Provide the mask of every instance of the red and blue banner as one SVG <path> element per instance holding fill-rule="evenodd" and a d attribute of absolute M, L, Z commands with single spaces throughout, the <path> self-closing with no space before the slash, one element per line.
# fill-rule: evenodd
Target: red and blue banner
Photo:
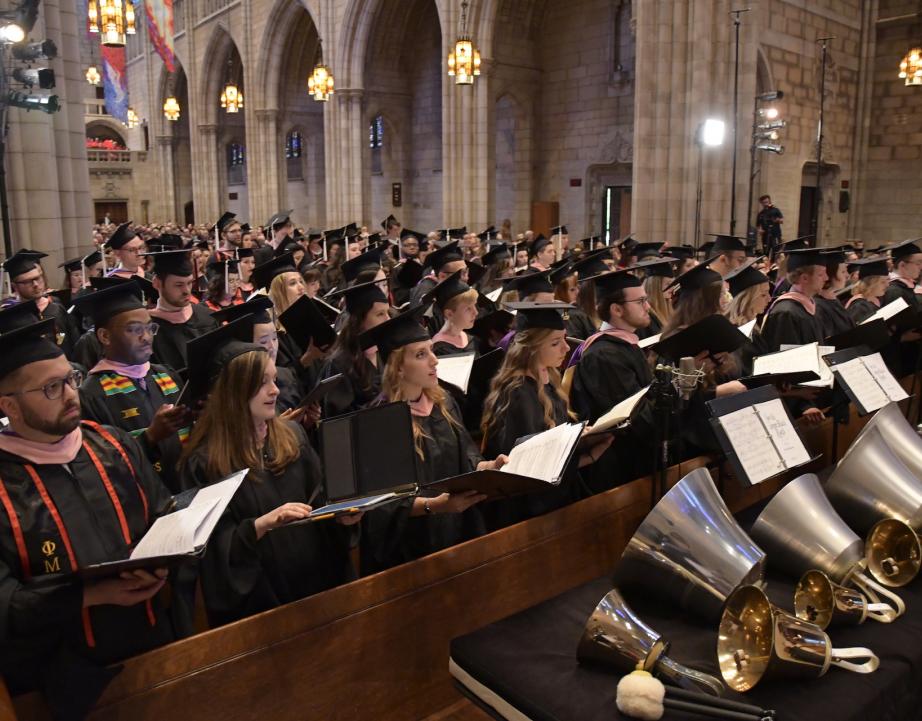
<path fill-rule="evenodd" d="M 126 55 L 124 47 L 114 47 L 100 46 L 103 70 L 104 95 L 106 109 L 109 114 L 123 123 L 127 124 L 128 118 L 129 97 L 126 70 Z"/>
<path fill-rule="evenodd" d="M 173 14 L 173 0 L 143 0 L 149 35 L 152 44 L 162 59 L 169 72 L 175 72 L 175 54 L 173 40 L 174 19 Z"/>

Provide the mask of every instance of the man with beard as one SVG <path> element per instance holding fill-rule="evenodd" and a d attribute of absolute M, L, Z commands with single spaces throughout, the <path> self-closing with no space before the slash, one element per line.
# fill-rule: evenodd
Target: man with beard
<path fill-rule="evenodd" d="M 159 294 L 156 307 L 149 313 L 160 328 L 153 338 L 153 352 L 155 361 L 177 372 L 187 367 L 186 345 L 190 340 L 216 328 L 217 324 L 204 304 L 192 304 L 192 293 L 194 280 L 189 249 L 148 254 L 154 257 L 154 287 Z"/>
<path fill-rule="evenodd" d="M 235 214 L 231 212 L 225 212 L 213 227 L 211 232 L 216 232 L 220 239 L 216 246 L 215 252 L 208 260 L 208 264 L 229 259 L 236 259 L 238 250 L 242 247 L 243 237 L 242 227 Z"/>
<path fill-rule="evenodd" d="M 106 242 L 105 246 L 111 248 L 118 261 L 118 265 L 108 271 L 107 277 L 130 278 L 136 275 L 141 277 L 145 276 L 142 266 L 141 256 L 144 250 L 144 241 L 135 231 L 130 229 L 131 221 L 120 224 Z"/>
<path fill-rule="evenodd" d="M 180 490 L 176 469 L 183 443 L 190 430 L 186 425 L 188 413 L 186 407 L 172 405 L 180 394 L 181 381 L 165 367 L 151 364 L 152 344 L 159 326 L 151 321 L 150 313 L 141 302 L 141 288 L 133 281 L 103 290 L 99 290 L 77 299 L 76 303 L 81 312 L 91 317 L 102 348 L 102 358 L 90 371 L 79 392 L 84 419 L 119 427 L 134 437 L 168 488 L 177 494 Z"/>
<path fill-rule="evenodd" d="M 131 547 L 143 536 L 155 518 L 170 509 L 171 497 L 129 434 L 119 429 L 80 421 L 79 385 L 81 378 L 47 334 L 54 329 L 50 319 L 2 333 L 4 352 L 0 358 L 0 410 L 10 424 L 0 435 L 0 670 L 13 694 L 35 689 L 43 690 L 55 716 L 83 717 L 114 673 L 104 666 L 174 640 L 177 635 L 158 598 L 167 574 L 165 569 L 138 570 L 99 580 L 83 581 L 73 572 L 85 566 L 126 557 Z"/>

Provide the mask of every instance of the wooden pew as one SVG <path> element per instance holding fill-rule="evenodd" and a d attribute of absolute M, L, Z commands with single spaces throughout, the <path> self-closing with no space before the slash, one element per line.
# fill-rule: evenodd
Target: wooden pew
<path fill-rule="evenodd" d="M 536 518 L 416 561 L 227 626 L 215 629 L 126 661 L 123 670 L 106 691 L 91 717 L 98 721 L 127 718 L 157 721 L 179 712 L 183 718 L 233 720 L 257 717 L 279 719 L 420 719 L 459 702 L 447 669 L 448 641 L 610 572 L 631 535 L 649 510 L 652 480 L 643 478 L 544 516 Z M 734 513 L 770 495 L 799 472 L 746 489 L 712 458 L 698 457 L 668 470 L 667 488 L 697 467 L 709 466 Z M 830 453 L 833 424 L 828 420 L 817 426 L 800 428 L 811 453 Z M 16 717 L 21 721 L 49 718 L 40 697 L 32 694 L 14 699 Z M 865 422 L 853 415 L 841 432 L 855 435 Z M 4 701 L 0 694 L 0 718 L 4 718 Z M 813 463 L 816 469 L 829 460 Z"/>

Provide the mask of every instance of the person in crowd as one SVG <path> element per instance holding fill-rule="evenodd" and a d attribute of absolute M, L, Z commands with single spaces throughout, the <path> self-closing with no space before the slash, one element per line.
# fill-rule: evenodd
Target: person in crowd
<path fill-rule="evenodd" d="M 110 269 L 106 275 L 121 278 L 129 278 L 134 275 L 145 276 L 142 265 L 145 246 L 144 240 L 132 229 L 130 221 L 119 225 L 106 242 L 106 247 L 111 249 L 117 262 L 116 266 Z"/>
<path fill-rule="evenodd" d="M 721 276 L 725 276 L 743 264 L 746 259 L 746 239 L 727 235 L 717 235 L 710 253 L 713 260 L 709 263 L 710 268 Z"/>
<path fill-rule="evenodd" d="M 871 257 L 850 263 L 848 267 L 849 271 L 858 270 L 858 282 L 845 306 L 847 312 L 855 324 L 859 324 L 870 318 L 880 309 L 882 300 L 886 293 L 890 282 L 888 271 L 887 258 L 872 255 Z"/>
<path fill-rule="evenodd" d="M 535 239 L 528 249 L 529 267 L 538 272 L 548 271 L 557 259 L 556 249 L 550 240 L 542 235 Z"/>
<path fill-rule="evenodd" d="M 440 311 L 444 319 L 443 327 L 432 338 L 432 351 L 436 356 L 451 355 L 478 351 L 477 339 L 469 333 L 478 315 L 478 292 L 459 279 L 462 271 L 457 271 L 433 288 L 423 299 L 423 306 L 433 302 Z"/>
<path fill-rule="evenodd" d="M 769 309 L 761 333 L 770 352 L 778 351 L 782 345 L 800 345 L 813 342 L 822 343 L 825 337 L 821 318 L 817 315 L 815 297 L 827 282 L 826 263 L 819 249 L 787 250 L 787 278 L 791 285 L 790 290 L 777 297 Z"/>
<path fill-rule="evenodd" d="M 823 254 L 826 264 L 827 280 L 823 288 L 815 297 L 817 313 L 821 320 L 824 336 L 828 338 L 847 331 L 855 326 L 855 321 L 839 298 L 849 279 L 845 253 L 840 249 L 828 249 Z"/>

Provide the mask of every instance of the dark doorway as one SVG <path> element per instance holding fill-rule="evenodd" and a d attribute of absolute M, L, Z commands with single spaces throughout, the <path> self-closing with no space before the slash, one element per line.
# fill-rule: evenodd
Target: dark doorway
<path fill-rule="evenodd" d="M 184 222 L 186 225 L 190 225 L 194 224 L 194 204 L 192 200 L 184 204 Z"/>
<path fill-rule="evenodd" d="M 797 238 L 813 234 L 813 219 L 817 201 L 817 188 L 814 186 L 801 186 L 800 203 Z"/>
<path fill-rule="evenodd" d="M 603 219 L 602 238 L 605 243 L 609 245 L 615 241 L 628 235 L 631 231 L 631 200 L 632 188 L 628 186 L 606 186 L 603 202 Z"/>
<path fill-rule="evenodd" d="M 108 216 L 109 223 L 118 224 L 128 221 L 127 202 L 123 201 L 119 202 L 107 201 L 94 201 L 94 218 L 96 224 L 103 224 Z"/>

